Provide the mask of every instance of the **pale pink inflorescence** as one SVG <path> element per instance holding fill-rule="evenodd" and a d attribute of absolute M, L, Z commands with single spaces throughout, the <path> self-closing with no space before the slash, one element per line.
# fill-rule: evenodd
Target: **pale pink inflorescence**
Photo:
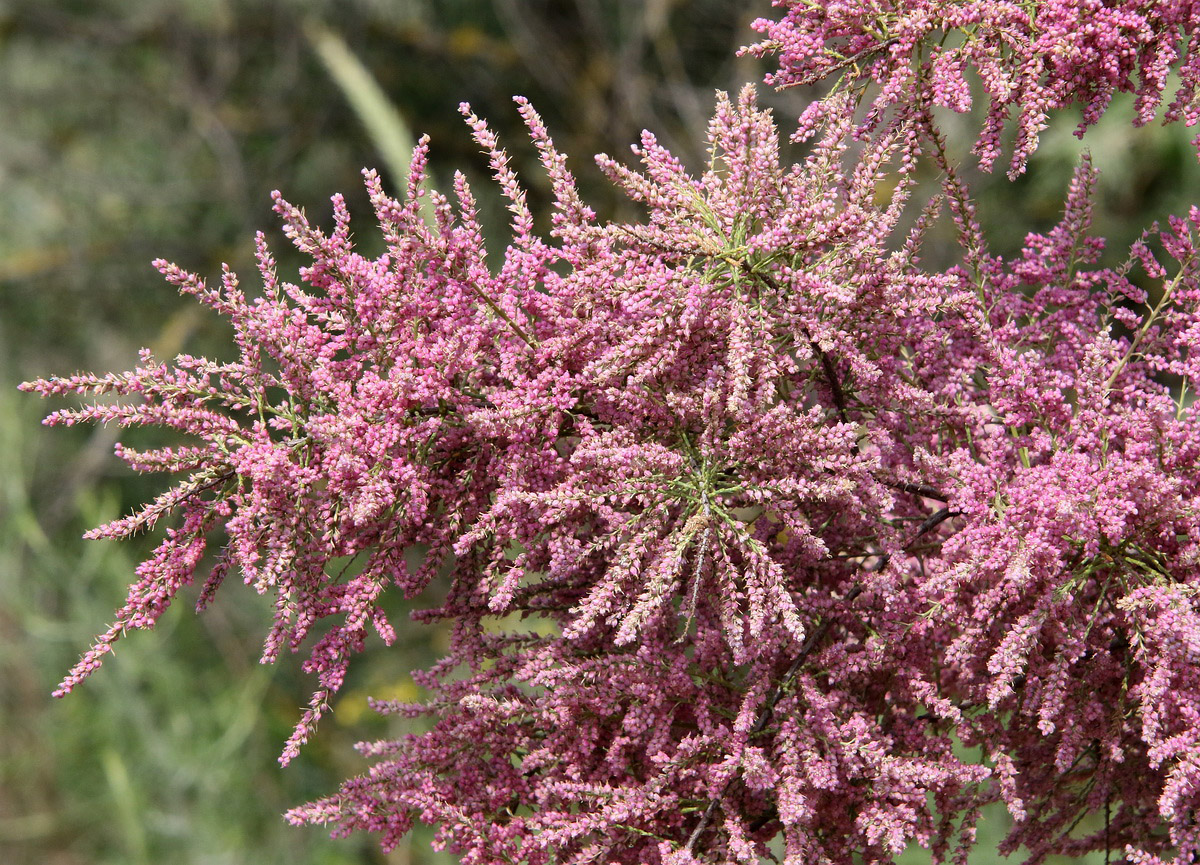
<path fill-rule="evenodd" d="M 421 141 L 404 196 L 394 200 L 366 173 L 388 252 L 373 261 L 355 253 L 341 199 L 328 235 L 277 197 L 287 236 L 312 262 L 296 285 L 279 281 L 264 240 L 258 242 L 263 296 L 251 301 L 228 272 L 218 288 L 163 262 L 166 278 L 231 321 L 240 358 L 224 365 L 186 356 L 164 365 L 146 355 L 131 374 L 47 379 L 24 386 L 46 395 L 114 393 L 126 399 L 56 412 L 48 419 L 168 426 L 191 435 L 188 447 L 119 454 L 137 470 L 184 473 L 185 479 L 139 513 L 91 533 L 122 538 L 177 515 L 110 628 L 60 686 L 63 694 L 91 672 L 125 629 L 149 627 L 202 569 L 201 607 L 231 572 L 277 602 L 263 660 L 301 649 L 318 688 L 282 755 L 288 761 L 309 735 L 367 639 L 395 639 L 380 597 L 397 590 L 412 598 L 443 574 L 445 601 L 415 618 L 452 624 L 449 655 L 415 679 L 431 694 L 426 704 L 372 703 L 382 713 L 424 719 L 427 732 L 361 746 L 374 768 L 288 818 L 380 833 L 390 848 L 418 821 L 437 825 L 440 841 L 470 863 L 827 862 L 889 862 L 913 842 L 962 863 L 982 805 L 1002 800 L 1015 820 L 1003 850 L 1028 849 L 1031 861 L 1107 848 L 1138 862 L 1187 861 L 1200 846 L 1200 510 L 1200 425 L 1190 399 L 1199 383 L 1200 210 L 1146 235 L 1120 268 L 1100 267 L 1102 242 L 1088 235 L 1094 171 L 1085 159 L 1068 191 L 1062 223 L 1009 261 L 989 253 L 966 188 L 945 155 L 930 106 L 953 101 L 934 87 L 867 135 L 850 91 L 834 93 L 800 121 L 810 155 L 786 166 L 774 122 L 747 87 L 736 100 L 720 95 L 709 131 L 711 162 L 695 175 L 645 133 L 637 171 L 602 155 L 599 167 L 647 212 L 639 222 L 603 224 L 581 200 L 571 174 L 530 105 L 517 100 L 556 197 L 551 236 L 539 237 L 520 182 L 487 124 L 462 107 L 510 206 L 512 239 L 501 261 L 489 264 L 467 181 L 454 178 L 454 203 L 425 187 L 426 142 Z M 777 84 L 835 72 L 823 50 L 868 56 L 873 42 L 829 29 L 864 4 L 793 5 L 773 38 L 785 59 Z M 912 3 L 878 12 L 897 69 L 944 15 L 977 22 L 984 4 Z M 1184 4 L 1126 4 L 1092 9 L 1097 21 L 1157 6 L 1155 58 L 1176 62 L 1170 28 L 1191 26 Z M 921 265 L 920 240 L 944 209 L 958 229 L 962 262 L 940 272 Z M 1076 85 L 1024 74 L 1049 107 L 1125 86 L 1121 67 Z M 944 189 L 911 229 L 900 229 L 919 159 L 944 171 Z M 1036 18 L 1044 40 L 1085 4 L 986 4 Z M 933 53 L 933 69 L 987 59 L 968 38 L 958 55 Z"/>
<path fill-rule="evenodd" d="M 779 21 L 760 19 L 755 25 L 765 38 L 745 51 L 758 56 L 777 54 L 780 68 L 766 79 L 779 88 L 836 79 L 837 87 L 862 97 L 869 83 L 878 84 L 863 131 L 868 132 L 891 112 L 905 115 L 920 99 L 961 113 L 973 105 L 972 80 L 982 89 L 989 112 L 974 149 L 984 167 L 990 169 L 1002 153 L 1001 136 L 1010 116 L 1016 114 L 1016 139 L 1010 162 L 1010 174 L 1021 174 L 1053 110 L 1080 106 L 1079 134 L 1098 120 L 1118 92 L 1136 93 L 1136 124 L 1141 125 L 1153 120 L 1170 86 L 1175 88 L 1163 118 L 1194 125 L 1200 117 L 1197 88 L 1200 83 L 1200 8 L 1191 0 L 897 0 L 867 2 L 775 0 L 786 12 Z M 1172 71 L 1179 76 L 1173 85 L 1169 80 Z"/>

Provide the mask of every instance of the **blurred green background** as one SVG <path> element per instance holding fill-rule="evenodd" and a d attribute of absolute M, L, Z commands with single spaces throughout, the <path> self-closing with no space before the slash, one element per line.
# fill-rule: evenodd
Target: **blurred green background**
<path fill-rule="evenodd" d="M 748 22 L 770 11 L 769 3 L 720 0 L 273 0 L 0 0 L 0 862 L 21 863 L 446 863 L 425 832 L 385 857 L 366 836 L 332 842 L 320 828 L 289 828 L 279 817 L 286 808 L 333 790 L 339 779 L 366 769 L 351 744 L 395 732 L 366 710 L 365 696 L 416 695 L 407 672 L 436 658 L 440 633 L 414 629 L 391 651 L 372 645 L 316 739 L 289 768 L 275 760 L 311 689 L 290 658 L 270 669 L 255 663 L 271 613 L 260 597 L 234 583 L 203 618 L 178 603 L 155 632 L 133 634 L 89 681 L 63 702 L 49 693 L 123 599 L 134 567 L 155 539 L 123 544 L 81 541 L 83 530 L 120 515 L 163 486 L 158 479 L 131 476 L 112 455 L 115 430 L 39 428 L 38 419 L 51 407 L 15 391 L 16 382 L 39 375 L 128 369 L 144 344 L 166 358 L 182 350 L 224 357 L 227 334 L 219 321 L 169 289 L 148 262 L 158 256 L 213 278 L 227 261 L 251 284 L 253 231 L 268 230 L 284 271 L 295 267 L 270 211 L 269 192 L 276 187 L 320 221 L 328 217 L 328 196 L 343 191 L 357 214 L 369 213 L 358 171 L 377 166 L 394 189 L 414 135 L 430 133 L 435 176 L 465 170 L 482 201 L 493 241 L 503 245 L 504 213 L 456 107 L 464 99 L 491 121 L 523 171 L 536 211 L 548 196 L 510 100 L 514 93 L 532 98 L 601 215 L 627 213 L 591 165 L 592 153 L 625 154 L 643 126 L 695 167 L 704 157 L 703 133 L 714 91 L 762 79 L 762 65 L 733 55 L 753 38 Z M 1104 174 L 1099 227 L 1120 249 L 1145 225 L 1200 198 L 1195 156 L 1183 129 L 1131 131 L 1125 105 L 1086 140 Z M 984 220 L 1001 250 L 1015 250 L 1026 231 L 1052 225 L 1079 148 L 1066 117 L 1019 183 L 984 177 Z M 806 94 L 763 95 L 788 129 Z M 988 862 L 1002 815 L 985 824 L 978 862 Z M 973 120 L 949 118 L 964 141 L 973 140 Z M 376 241 L 365 218 L 356 236 L 369 250 Z"/>

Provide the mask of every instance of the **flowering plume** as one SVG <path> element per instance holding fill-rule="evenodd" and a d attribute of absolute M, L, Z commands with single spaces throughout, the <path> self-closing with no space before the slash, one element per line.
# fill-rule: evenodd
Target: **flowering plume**
<path fill-rule="evenodd" d="M 1199 423 L 1190 401 L 1200 373 L 1200 210 L 1147 234 L 1119 269 L 1099 267 L 1103 243 L 1088 235 L 1095 172 L 1085 159 L 1068 191 L 1062 222 L 1009 261 L 990 254 L 969 195 L 922 108 L 865 136 L 847 89 L 800 120 L 809 155 L 786 166 L 774 122 L 748 87 L 735 100 L 721 94 L 709 129 L 710 163 L 694 174 L 645 133 L 636 170 L 602 155 L 598 165 L 646 214 L 634 223 L 604 223 L 582 202 L 568 167 L 528 102 L 516 100 L 555 193 L 551 235 L 539 237 L 520 181 L 486 122 L 462 108 L 510 209 L 512 239 L 500 262 L 489 264 L 467 181 L 454 178 L 454 202 L 426 188 L 423 140 L 401 199 L 386 196 L 373 172 L 365 178 L 388 251 L 373 261 L 355 252 L 341 199 L 327 234 L 277 196 L 286 235 L 312 262 L 297 284 L 282 282 L 260 237 L 262 296 L 251 301 L 228 272 L 218 288 L 164 263 L 166 278 L 232 322 L 239 359 L 224 365 L 186 356 L 116 375 L 46 379 L 23 386 L 46 395 L 114 393 L 126 399 L 55 412 L 48 421 L 168 426 L 192 436 L 188 447 L 118 452 L 134 469 L 187 475 L 143 510 L 91 533 L 122 538 L 176 515 L 113 624 L 62 683 L 63 694 L 92 672 L 125 629 L 148 628 L 205 566 L 202 607 L 230 572 L 278 600 L 263 659 L 306 648 L 318 689 L 282 755 L 286 763 L 308 737 L 366 639 L 396 636 L 379 600 L 388 591 L 414 596 L 444 572 L 445 602 L 415 617 L 451 623 L 448 656 L 416 679 L 432 695 L 424 705 L 375 701 L 378 712 L 423 720 L 425 732 L 360 746 L 374 769 L 288 818 L 374 832 L 391 848 L 419 819 L 467 863 L 706 862 L 888 862 L 914 842 L 962 862 L 982 805 L 1002 800 L 1015 820 L 1004 849 L 1028 848 L 1031 860 L 1112 848 L 1139 862 L 1188 861 L 1200 846 L 1200 678 L 1193 674 L 1200 645 Z M 922 267 L 921 239 L 945 209 L 957 229 L 962 261 L 940 272 Z M 903 231 L 920 159 L 943 171 L 943 192 Z M 848 12 L 836 6 L 809 12 L 811 28 Z M 434 225 L 421 218 L 423 198 L 432 197 Z M 1102 829 L 1078 830 L 1088 815 L 1102 817 Z"/>
<path fill-rule="evenodd" d="M 1143 125 L 1155 118 L 1173 69 L 1179 80 L 1163 119 L 1194 125 L 1200 117 L 1196 86 L 1200 83 L 1200 56 L 1195 49 L 1200 33 L 1200 10 L 1189 0 L 1043 0 L 1031 3 L 1002 0 L 889 0 L 879 3 L 814 3 L 809 0 L 777 0 L 788 10 L 780 21 L 761 19 L 754 25 L 766 38 L 746 51 L 755 55 L 778 54 L 779 69 L 766 80 L 779 88 L 836 79 L 836 87 L 862 98 L 868 84 L 878 85 L 864 129 L 868 130 L 890 111 L 906 114 L 925 103 L 964 113 L 973 106 L 972 77 L 982 87 L 988 104 L 987 120 L 973 150 L 987 169 L 1001 156 L 1001 134 L 1012 109 L 1017 109 L 1017 135 L 1009 173 L 1021 174 L 1052 111 L 1078 105 L 1083 113 L 1078 133 L 1097 122 L 1117 92 L 1136 93 L 1136 125 Z"/>

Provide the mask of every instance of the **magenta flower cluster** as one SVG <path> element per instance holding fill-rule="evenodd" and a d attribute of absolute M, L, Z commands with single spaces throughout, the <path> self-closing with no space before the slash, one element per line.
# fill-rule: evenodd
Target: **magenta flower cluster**
<path fill-rule="evenodd" d="M 1118 89 L 1139 91 L 1139 122 L 1150 118 L 1172 64 L 1183 82 L 1168 116 L 1195 120 L 1194 3 L 913 1 L 902 3 L 795 2 L 758 49 L 781 53 L 780 85 L 844 76 L 799 122 L 810 156 L 785 166 L 775 123 L 748 86 L 735 100 L 721 94 L 709 129 L 710 163 L 694 175 L 645 132 L 636 170 L 602 155 L 598 164 L 647 214 L 637 223 L 603 223 L 589 208 L 534 109 L 517 100 L 555 194 L 552 231 L 539 237 L 520 182 L 487 124 L 462 107 L 510 209 L 512 239 L 501 260 L 489 262 L 468 183 L 457 175 L 450 198 L 426 188 L 424 140 L 399 199 L 365 176 L 388 251 L 374 260 L 356 253 L 341 199 L 328 233 L 277 196 L 286 235 L 312 261 L 295 284 L 282 280 L 260 235 L 261 293 L 251 298 L 228 271 L 217 287 L 162 261 L 166 278 L 232 323 L 238 360 L 143 358 L 132 373 L 45 379 L 22 386 L 45 395 L 117 395 L 47 419 L 171 427 L 189 436 L 186 447 L 117 451 L 134 469 L 184 478 L 137 513 L 91 532 L 93 538 L 123 538 L 172 520 L 110 627 L 61 684 L 61 695 L 92 673 L 124 631 L 150 627 L 193 581 L 202 608 L 229 574 L 276 600 L 262 660 L 300 651 L 318 686 L 281 757 L 287 763 L 310 735 L 367 639 L 396 639 L 381 598 L 438 586 L 443 602 L 415 618 L 451 624 L 448 656 L 415 678 L 429 696 L 420 704 L 374 701 L 380 713 L 419 719 L 420 733 L 360 746 L 375 767 L 288 818 L 380 833 L 385 849 L 422 821 L 466 863 L 888 862 L 912 843 L 930 848 L 938 861 L 965 862 L 981 807 L 1003 801 L 1014 821 L 1003 852 L 1026 848 L 1029 862 L 1105 849 L 1139 863 L 1191 862 L 1200 850 L 1200 420 L 1191 402 L 1200 381 L 1200 209 L 1147 233 L 1118 268 L 1100 266 L 1103 243 L 1088 234 L 1095 172 L 1085 159 L 1067 191 L 1062 222 L 1010 260 L 990 254 L 969 193 L 933 120 L 936 106 L 967 107 L 966 67 L 976 71 L 993 109 L 977 152 L 990 165 L 1007 106 L 1021 105 L 1015 167 L 1022 166 L 1050 109 L 1081 101 L 1090 123 Z M 945 218 L 956 228 L 958 264 L 930 270 L 919 255 L 929 225 Z M 942 173 L 942 193 L 919 202 L 913 169 L 924 162 Z"/>
<path fill-rule="evenodd" d="M 862 128 L 872 131 L 894 108 L 901 118 L 923 101 L 962 113 L 973 106 L 972 79 L 988 103 L 987 120 L 974 148 L 983 166 L 990 169 L 1001 154 L 1001 137 L 1010 114 L 1015 111 L 1017 133 L 1009 174 L 1021 174 L 1053 110 L 1076 106 L 1082 109 L 1079 135 L 1099 119 L 1117 92 L 1136 93 L 1136 124 L 1143 125 L 1153 120 L 1162 102 L 1172 70 L 1178 76 L 1164 120 L 1200 121 L 1197 87 L 1200 83 L 1200 7 L 1191 0 L 878 0 L 869 2 L 776 0 L 789 9 L 781 20 L 755 22 L 765 40 L 745 50 L 753 55 L 778 54 L 779 68 L 767 81 L 781 87 L 835 80 L 837 88 L 862 94 L 868 84 L 880 85 Z"/>

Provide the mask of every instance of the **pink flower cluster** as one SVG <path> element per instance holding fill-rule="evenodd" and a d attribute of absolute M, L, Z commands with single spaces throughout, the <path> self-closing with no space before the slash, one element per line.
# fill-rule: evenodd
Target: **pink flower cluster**
<path fill-rule="evenodd" d="M 1010 166 L 1012 176 L 1021 173 L 1053 111 L 1078 105 L 1082 110 L 1079 135 L 1100 118 L 1117 92 L 1136 93 L 1136 125 L 1154 120 L 1173 70 L 1179 77 L 1164 120 L 1200 121 L 1197 87 L 1200 83 L 1200 8 L 1191 0 L 891 0 L 868 2 L 775 0 L 788 10 L 780 21 L 760 20 L 754 25 L 766 38 L 746 51 L 757 56 L 777 54 L 780 68 L 767 81 L 779 87 L 811 84 L 837 77 L 836 87 L 863 99 L 869 85 L 878 85 L 864 130 L 871 130 L 891 110 L 903 115 L 922 102 L 966 113 L 973 104 L 972 86 L 983 88 L 989 112 L 974 151 L 987 169 L 1001 156 L 1001 136 L 1011 111 L 1017 111 L 1017 135 Z"/>
<path fill-rule="evenodd" d="M 415 618 L 452 624 L 448 656 L 416 679 L 431 695 L 424 704 L 373 703 L 378 712 L 422 720 L 424 732 L 360 746 L 375 767 L 288 818 L 380 833 L 389 848 L 420 820 L 466 863 L 888 862 L 912 843 L 931 848 L 938 861 L 965 862 L 981 806 L 1002 800 L 1015 820 L 1003 850 L 1028 849 L 1029 861 L 1110 849 L 1138 862 L 1191 861 L 1200 847 L 1200 426 L 1191 398 L 1200 382 L 1200 210 L 1147 234 L 1119 269 L 1099 267 L 1102 242 L 1088 235 L 1094 170 L 1086 160 L 1070 185 L 1061 224 L 1010 261 L 991 255 L 931 117 L 953 64 L 977 63 L 995 103 L 1039 93 L 1043 108 L 1124 88 L 1137 62 L 1146 82 L 1176 59 L 1175 29 L 1193 20 L 1187 3 L 1086 5 L 1093 30 L 1071 25 L 1084 3 L 797 4 L 771 33 L 785 59 L 776 83 L 790 83 L 861 65 L 890 89 L 898 118 L 868 131 L 855 117 L 855 78 L 800 121 L 812 152 L 801 164 L 781 164 L 777 126 L 748 87 L 735 100 L 721 94 L 709 129 L 710 163 L 695 175 L 644 133 L 638 171 L 601 155 L 599 165 L 647 214 L 636 223 L 602 223 L 580 198 L 572 176 L 531 106 L 517 99 L 557 202 L 549 238 L 537 235 L 521 184 L 487 124 L 463 108 L 512 212 L 512 240 L 500 261 L 489 264 L 469 186 L 456 176 L 452 201 L 426 188 L 424 140 L 399 200 L 365 177 L 388 250 L 376 260 L 355 253 L 341 199 L 329 234 L 277 197 L 287 236 L 312 262 L 297 285 L 281 281 L 260 237 L 261 296 L 251 300 L 228 272 L 218 288 L 163 262 L 167 279 L 231 321 L 240 357 L 225 365 L 185 356 L 120 375 L 59 377 L 23 385 L 44 395 L 113 393 L 125 399 L 54 412 L 47 422 L 169 426 L 191 436 L 188 447 L 118 452 L 135 470 L 181 474 L 184 479 L 142 510 L 91 535 L 127 537 L 175 514 L 161 546 L 141 568 L 116 621 L 61 684 L 63 694 L 91 673 L 124 630 L 149 627 L 202 571 L 201 608 L 230 572 L 277 602 L 262 659 L 304 650 L 318 689 L 282 755 L 286 763 L 310 734 L 367 639 L 396 637 L 380 598 L 391 591 L 413 597 L 443 575 L 444 602 Z M 962 260 L 944 271 L 923 267 L 919 250 L 928 225 L 945 217 L 957 226 Z M 915 203 L 911 169 L 925 159 L 944 172 L 944 195 Z M 1148 26 L 1154 48 L 1110 57 L 1096 47 Z M 1066 44 L 1081 46 L 1079 78 L 1059 75 Z M 902 105 L 900 69 L 926 89 Z M 929 41 L 959 27 L 962 41 Z"/>

